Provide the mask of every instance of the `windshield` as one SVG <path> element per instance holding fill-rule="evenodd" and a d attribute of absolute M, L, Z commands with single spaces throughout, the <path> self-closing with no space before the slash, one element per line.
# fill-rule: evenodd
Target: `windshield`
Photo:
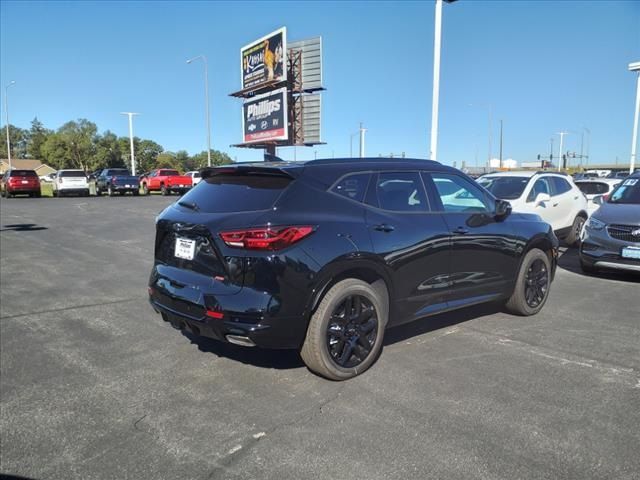
<path fill-rule="evenodd" d="M 621 204 L 640 204 L 640 178 L 632 178 L 624 181 L 615 189 L 608 200 L 608 203 Z"/>
<path fill-rule="evenodd" d="M 521 196 L 529 180 L 529 177 L 501 176 L 480 177 L 476 182 L 491 192 L 496 198 L 503 199 L 516 199 Z"/>

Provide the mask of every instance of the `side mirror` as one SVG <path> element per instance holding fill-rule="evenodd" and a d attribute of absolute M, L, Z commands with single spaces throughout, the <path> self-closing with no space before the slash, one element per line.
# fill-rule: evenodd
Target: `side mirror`
<path fill-rule="evenodd" d="M 536 206 L 537 206 L 544 203 L 543 202 L 549 201 L 551 197 L 550 196 L 549 194 L 545 193 L 539 193 L 536 198 L 536 202 L 535 200 Z"/>
<path fill-rule="evenodd" d="M 498 199 L 495 203 L 495 216 L 496 220 L 501 220 L 505 218 L 511 214 L 512 208 L 511 204 L 507 201 Z"/>
<path fill-rule="evenodd" d="M 597 195 L 592 199 L 593 203 L 598 204 L 596 205 L 601 205 L 604 203 L 604 199 L 603 195 Z"/>

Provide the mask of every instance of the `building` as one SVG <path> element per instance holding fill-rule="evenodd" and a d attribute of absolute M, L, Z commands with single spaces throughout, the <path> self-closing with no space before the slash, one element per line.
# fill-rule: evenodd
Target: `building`
<path fill-rule="evenodd" d="M 18 169 L 35 170 L 38 176 L 41 177 L 57 171 L 53 168 L 43 163 L 39 160 L 33 159 L 11 159 L 12 169 Z M 2 174 L 9 169 L 9 164 L 8 159 L 0 159 L 0 174 Z"/>
<path fill-rule="evenodd" d="M 517 167 L 517 161 L 511 158 L 506 159 L 502 160 L 502 168 L 505 169 L 516 169 Z M 490 168 L 500 168 L 500 159 L 496 158 L 492 158 L 489 163 Z"/>

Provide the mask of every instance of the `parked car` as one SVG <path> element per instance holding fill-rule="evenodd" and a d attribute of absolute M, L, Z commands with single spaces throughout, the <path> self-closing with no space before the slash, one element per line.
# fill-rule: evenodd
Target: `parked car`
<path fill-rule="evenodd" d="M 608 197 L 600 196 L 594 200 L 601 205 L 599 209 L 591 215 L 582 232 L 582 242 L 580 248 L 580 263 L 583 271 L 590 272 L 602 269 L 612 269 L 640 273 L 640 173 L 636 173 L 622 181 Z"/>
<path fill-rule="evenodd" d="M 626 171 L 620 171 L 612 172 L 605 177 L 605 178 L 622 179 L 626 178 L 630 175 L 628 171 L 624 170 Z"/>
<path fill-rule="evenodd" d="M 563 238 L 568 245 L 575 246 L 579 244 L 581 230 L 588 217 L 588 203 L 586 197 L 574 183 L 570 176 L 560 173 L 542 171 L 538 172 L 526 171 L 511 171 L 489 174 L 482 177 L 476 181 L 498 198 L 508 200 L 515 212 L 530 213 L 535 213 L 552 226 L 554 231 L 559 238 Z"/>
<path fill-rule="evenodd" d="M 574 181 L 581 180 L 587 180 L 593 178 L 599 178 L 599 174 L 592 172 L 590 173 L 576 173 L 572 175 Z"/>
<path fill-rule="evenodd" d="M 34 170 L 22 170 L 12 169 L 4 173 L 0 182 L 0 189 L 4 198 L 10 198 L 19 194 L 25 194 L 31 197 L 41 197 L 41 190 L 39 178 L 37 174 Z"/>
<path fill-rule="evenodd" d="M 39 177 L 40 182 L 48 183 L 52 183 L 54 180 L 57 172 L 53 172 Z"/>
<path fill-rule="evenodd" d="M 109 196 L 113 196 L 116 194 L 123 195 L 128 192 L 133 194 L 135 196 L 139 195 L 139 180 L 137 176 L 132 176 L 128 170 L 123 168 L 112 168 L 108 169 L 103 169 L 100 174 L 96 177 L 96 185 L 95 183 L 96 195 L 99 196 L 105 191 Z"/>
<path fill-rule="evenodd" d="M 346 379 L 366 371 L 380 353 L 386 328 L 437 313 L 489 301 L 505 302 L 508 310 L 520 315 L 536 315 L 546 302 L 556 266 L 558 241 L 550 226 L 535 215 L 511 213 L 509 202 L 498 200 L 461 172 L 430 160 L 370 159 L 317 160 L 312 162 L 236 164 L 203 170 L 201 184 L 162 212 L 156 220 L 155 259 L 149 281 L 149 300 L 154 309 L 176 328 L 239 345 L 299 349 L 308 368 L 334 381 Z M 458 197 L 447 194 L 452 190 L 464 193 Z"/>
<path fill-rule="evenodd" d="M 75 169 L 64 169 L 57 171 L 53 184 L 52 183 L 54 197 L 61 197 L 70 194 L 76 194 L 84 196 L 89 196 L 90 192 L 87 175 L 83 170 Z"/>
<path fill-rule="evenodd" d="M 581 190 L 586 197 L 588 202 L 588 210 L 589 216 L 600 207 L 599 203 L 594 202 L 594 199 L 599 196 L 603 196 L 607 197 L 616 186 L 621 183 L 622 179 L 598 178 L 575 181 L 576 186 Z"/>
<path fill-rule="evenodd" d="M 201 175 L 200 171 L 190 171 L 185 173 L 185 176 L 188 176 L 192 178 L 192 185 L 194 186 L 199 183 L 201 179 Z"/>
<path fill-rule="evenodd" d="M 192 186 L 192 177 L 179 174 L 178 170 L 168 169 L 158 169 L 152 171 L 147 175 L 141 179 L 142 187 L 145 195 L 149 195 L 151 191 L 160 191 L 164 195 L 169 195 L 175 193 L 183 194 L 189 190 Z"/>

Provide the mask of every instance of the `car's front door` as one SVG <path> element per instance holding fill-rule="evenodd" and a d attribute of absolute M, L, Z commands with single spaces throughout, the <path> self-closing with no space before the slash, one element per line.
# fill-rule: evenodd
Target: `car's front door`
<path fill-rule="evenodd" d="M 390 324 L 400 324 L 446 308 L 447 279 L 449 272 L 449 258 L 450 252 L 447 226 L 440 214 L 431 212 L 419 172 L 405 172 L 382 172 L 374 175 L 370 183 L 365 201 L 371 206 L 366 209 L 365 217 L 375 253 L 380 256 L 392 272 L 393 280 L 393 296 L 395 303 L 392 310 L 397 314 L 390 319 Z"/>
<path fill-rule="evenodd" d="M 551 176 L 541 176 L 543 177 L 537 178 L 526 195 L 526 211 L 529 213 L 534 213 L 540 216 L 546 222 L 550 224 L 555 231 L 559 230 L 565 227 L 559 199 L 552 196 L 554 192 L 551 180 Z M 548 198 L 542 198 L 540 194 L 548 196 Z"/>
<path fill-rule="evenodd" d="M 457 307 L 469 304 L 484 302 L 504 294 L 515 280 L 518 263 L 516 252 L 518 245 L 515 233 L 508 222 L 496 220 L 494 200 L 477 185 L 462 175 L 438 172 L 425 172 L 423 175 L 433 210 L 440 211 L 447 225 L 451 244 L 451 255 L 448 298 L 449 307 Z"/>

